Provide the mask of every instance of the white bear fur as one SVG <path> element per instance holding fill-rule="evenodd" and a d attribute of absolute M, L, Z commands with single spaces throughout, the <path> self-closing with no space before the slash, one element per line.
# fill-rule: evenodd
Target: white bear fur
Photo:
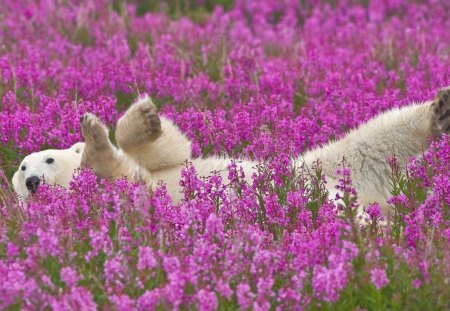
<path fill-rule="evenodd" d="M 51 149 L 33 153 L 24 158 L 20 165 L 18 170 L 13 176 L 12 181 L 14 189 L 21 199 L 27 199 L 29 192 L 25 184 L 26 178 L 34 176 L 40 177 L 43 182 L 53 185 L 59 185 L 63 187 L 68 188 L 74 172 L 80 165 L 82 154 L 84 147 L 84 143 L 78 143 L 67 149 L 59 150 L 53 150 Z M 45 163 L 48 158 L 53 158 L 54 162 L 50 164 Z M 24 170 L 20 169 L 24 166 Z"/>
<path fill-rule="evenodd" d="M 219 172 L 226 181 L 228 173 L 227 168 L 232 159 L 215 157 L 191 159 L 191 143 L 171 121 L 157 115 L 156 108 L 147 96 L 133 104 L 118 122 L 116 132 L 119 149 L 109 141 L 107 129 L 98 118 L 91 114 L 86 114 L 81 121 L 81 125 L 86 144 L 78 143 L 66 150 L 47 150 L 31 154 L 24 158 L 13 178 L 13 185 L 19 197 L 28 198 L 28 191 L 24 183 L 25 179 L 33 174 L 39 176 L 47 183 L 68 187 L 71 177 L 76 169 L 85 165 L 91 166 L 99 177 L 115 179 L 125 176 L 132 180 L 137 179 L 145 181 L 152 188 L 160 181 L 164 182 L 175 203 L 183 199 L 182 188 L 178 185 L 185 160 L 192 162 L 200 176 L 209 176 L 213 170 Z M 438 96 L 434 101 L 429 101 L 391 110 L 379 115 L 351 131 L 341 139 L 309 151 L 293 160 L 293 164 L 298 167 L 303 163 L 310 167 L 317 159 L 321 160 L 323 171 L 328 180 L 327 188 L 330 193 L 330 198 L 334 198 L 339 177 L 334 173 L 344 157 L 352 171 L 353 184 L 358 192 L 358 201 L 363 206 L 373 202 L 378 202 L 385 207 L 389 194 L 390 177 L 391 171 L 385 158 L 394 154 L 404 168 L 409 158 L 422 154 L 429 146 L 429 138 L 442 132 L 442 125 L 436 125 L 439 115 L 435 102 L 440 101 Z M 243 159 L 239 164 L 243 168 L 247 181 L 251 182 L 251 177 L 257 163 Z M 56 158 L 53 166 L 45 163 L 46 157 Z M 84 148 L 83 156 L 73 150 Z M 21 165 L 28 167 L 25 171 L 20 170 Z M 449 88 L 440 91 L 449 93 Z"/>
<path fill-rule="evenodd" d="M 379 115 L 368 122 L 351 131 L 342 139 L 307 152 L 304 156 L 297 159 L 310 165 L 314 161 L 318 159 L 322 162 L 323 173 L 329 178 L 328 190 L 332 193 L 336 193 L 335 186 L 339 177 L 335 175 L 336 169 L 344 157 L 351 170 L 353 186 L 358 190 L 358 202 L 363 206 L 378 201 L 382 206 L 386 206 L 386 201 L 390 196 L 389 188 L 391 173 L 391 169 L 386 159 L 394 154 L 401 166 L 405 167 L 411 157 L 421 155 L 429 146 L 433 113 L 431 107 L 432 101 L 421 103 L 391 110 Z"/>

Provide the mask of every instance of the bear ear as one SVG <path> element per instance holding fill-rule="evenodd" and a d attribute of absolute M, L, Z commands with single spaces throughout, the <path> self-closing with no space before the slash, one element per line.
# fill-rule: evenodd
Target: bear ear
<path fill-rule="evenodd" d="M 81 142 L 80 142 L 78 143 L 77 143 L 70 147 L 69 149 L 75 151 L 77 153 L 82 154 L 84 150 L 85 146 L 85 143 Z"/>
<path fill-rule="evenodd" d="M 19 173 L 17 170 L 13 176 L 12 181 L 12 182 L 14 190 L 19 197 L 20 199 L 20 196 L 23 200 L 26 196 L 26 192 L 27 193 L 24 185 L 20 182 Z"/>
<path fill-rule="evenodd" d="M 13 176 L 12 181 L 13 186 L 15 191 L 17 192 L 18 178 L 18 172 L 16 171 Z"/>

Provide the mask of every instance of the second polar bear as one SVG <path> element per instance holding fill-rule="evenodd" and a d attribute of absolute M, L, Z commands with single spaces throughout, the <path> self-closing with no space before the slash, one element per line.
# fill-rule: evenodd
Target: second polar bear
<path fill-rule="evenodd" d="M 86 165 L 90 166 L 99 177 L 113 179 L 125 176 L 132 180 L 137 179 L 143 180 L 151 187 L 161 180 L 165 183 L 174 201 L 178 203 L 183 197 L 182 190 L 179 184 L 183 163 L 187 160 L 192 162 L 200 176 L 208 176 L 214 171 L 219 172 L 225 180 L 227 176 L 226 169 L 231 159 L 215 157 L 191 159 L 191 143 L 171 121 L 158 116 L 156 108 L 148 96 L 136 101 L 118 121 L 116 131 L 117 148 L 109 141 L 107 128 L 95 115 L 88 113 L 81 118 L 81 127 L 85 142 L 76 144 L 66 152 L 59 150 L 47 150 L 27 156 L 22 162 L 20 168 L 13 177 L 13 185 L 17 193 L 25 199 L 30 192 L 35 192 L 42 180 L 67 187 L 75 168 Z M 450 132 L 450 86 L 439 91 L 434 99 L 423 103 L 415 103 L 400 109 L 394 109 L 381 114 L 351 131 L 342 139 L 309 151 L 293 160 L 293 164 L 298 167 L 304 163 L 310 167 L 316 159 L 321 161 L 323 172 L 328 178 L 327 188 L 333 198 L 338 178 L 334 173 L 344 157 L 352 172 L 353 184 L 358 192 L 358 200 L 362 207 L 373 202 L 380 202 L 383 206 L 389 197 L 390 171 L 386 158 L 395 152 L 397 159 L 403 168 L 409 158 L 419 155 L 429 147 L 429 137 Z M 249 182 L 258 162 L 244 160 L 238 164 L 243 168 L 246 177 Z M 59 156 L 71 165 L 52 165 L 44 162 L 49 157 Z M 81 150 L 82 157 L 77 153 L 72 150 Z"/>

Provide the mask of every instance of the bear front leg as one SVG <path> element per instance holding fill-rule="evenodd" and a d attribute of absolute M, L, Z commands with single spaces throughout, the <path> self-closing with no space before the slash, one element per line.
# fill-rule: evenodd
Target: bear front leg
<path fill-rule="evenodd" d="M 444 133 L 450 134 L 450 87 L 448 87 L 440 90 L 433 101 L 431 108 L 433 113 L 431 123 L 432 121 L 432 133 L 434 136 L 438 136 Z"/>
<path fill-rule="evenodd" d="M 125 115 L 120 118 L 117 124 L 116 137 L 117 143 L 120 148 L 126 152 L 132 152 L 140 148 L 144 144 L 151 143 L 161 136 L 162 132 L 161 127 L 161 121 L 157 113 L 156 107 L 148 96 L 146 96 L 135 103 L 128 109 Z"/>
<path fill-rule="evenodd" d="M 86 113 L 81 118 L 81 130 L 85 140 L 85 146 L 82 157 L 81 163 L 81 167 L 90 166 L 100 178 L 112 178 L 120 165 L 116 148 L 113 146 L 108 137 L 108 129 L 96 116 L 90 113 Z"/>

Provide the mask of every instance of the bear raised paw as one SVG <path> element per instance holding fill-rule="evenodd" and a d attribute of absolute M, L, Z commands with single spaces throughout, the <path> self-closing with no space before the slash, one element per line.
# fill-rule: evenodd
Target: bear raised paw
<path fill-rule="evenodd" d="M 48 150 L 31 154 L 24 158 L 13 178 L 13 186 L 20 198 L 26 199 L 30 193 L 34 193 L 43 181 L 67 187 L 75 169 L 81 166 L 90 166 L 99 177 L 113 179 L 125 176 L 132 180 L 136 178 L 144 181 L 151 187 L 162 180 L 176 203 L 184 197 L 179 182 L 184 161 L 188 160 L 192 162 L 200 176 L 208 176 L 212 171 L 219 172 L 227 180 L 227 167 L 232 159 L 213 157 L 202 159 L 191 159 L 191 143 L 170 120 L 158 116 L 156 109 L 149 96 L 137 100 L 118 121 L 116 135 L 119 148 L 115 147 L 109 140 L 107 127 L 93 114 L 87 113 L 81 118 L 81 129 L 86 143 L 79 143 L 66 150 Z M 327 188 L 334 199 L 339 176 L 334 175 L 336 170 L 344 157 L 352 172 L 353 184 L 358 192 L 358 200 L 362 207 L 373 202 L 378 202 L 386 208 L 386 201 L 389 197 L 390 171 L 386 158 L 394 152 L 399 163 L 404 167 L 410 157 L 419 155 L 429 147 L 429 137 L 450 132 L 450 86 L 439 91 L 434 100 L 421 103 L 414 103 L 399 109 L 395 109 L 382 113 L 351 131 L 343 138 L 307 152 L 291 161 L 297 166 L 304 164 L 310 166 L 317 160 L 321 161 L 322 169 L 328 180 Z M 243 159 L 240 163 L 249 182 L 257 163 Z"/>
<path fill-rule="evenodd" d="M 450 134 L 450 86 L 439 91 L 434 100 L 432 104 L 432 109 L 434 114 L 432 122 L 432 130 L 434 135 L 437 136 L 443 133 Z"/>
<path fill-rule="evenodd" d="M 106 178 L 115 170 L 114 161 L 116 151 L 115 148 L 110 141 L 108 137 L 108 128 L 102 123 L 98 117 L 90 113 L 86 113 L 80 118 L 81 128 L 81 132 L 85 139 L 85 146 L 81 161 L 81 167 L 91 166 L 99 177 Z"/>
<path fill-rule="evenodd" d="M 157 113 L 157 109 L 148 96 L 146 96 L 139 100 L 130 107 L 125 115 L 117 121 L 116 138 L 118 146 L 123 150 L 132 152 L 134 148 L 138 148 L 147 143 L 155 140 L 160 137 L 162 133 L 161 126 L 161 121 Z"/>

